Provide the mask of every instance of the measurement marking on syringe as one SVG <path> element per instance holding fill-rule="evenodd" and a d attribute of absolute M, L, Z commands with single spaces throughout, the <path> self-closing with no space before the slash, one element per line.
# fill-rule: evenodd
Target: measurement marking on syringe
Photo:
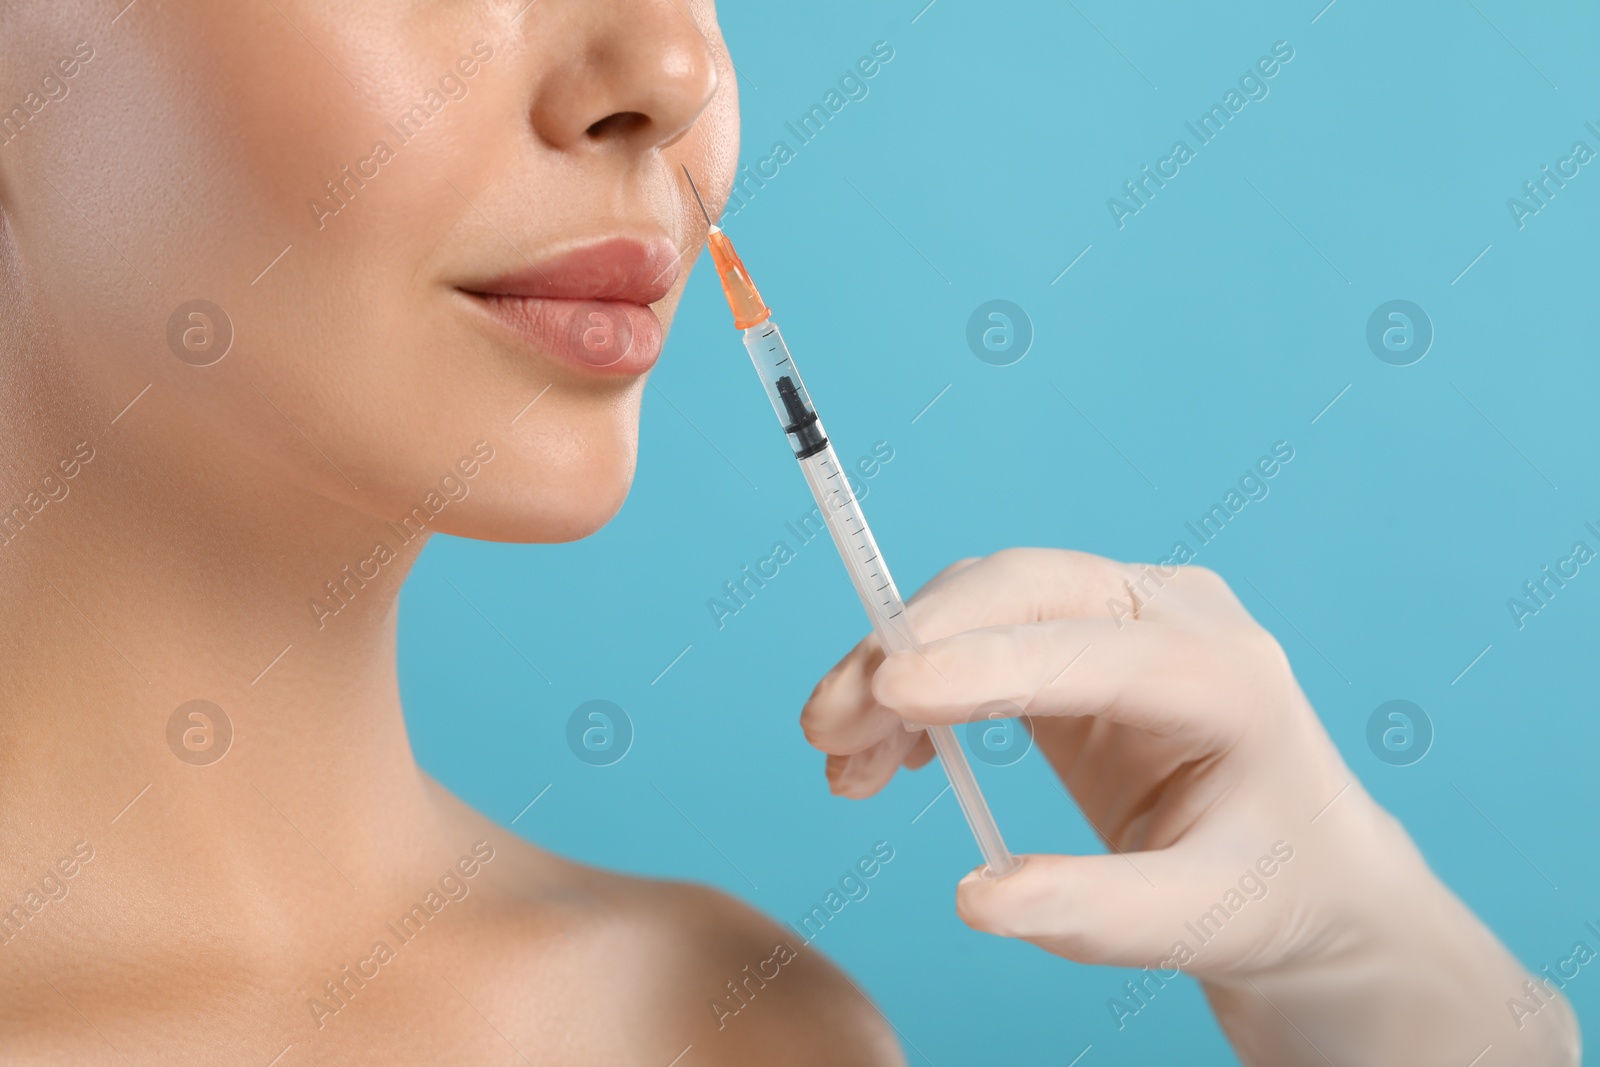
<path fill-rule="evenodd" d="M 786 358 L 773 366 L 778 367 L 783 365 L 784 363 L 788 363 L 790 360 L 786 356 Z"/>

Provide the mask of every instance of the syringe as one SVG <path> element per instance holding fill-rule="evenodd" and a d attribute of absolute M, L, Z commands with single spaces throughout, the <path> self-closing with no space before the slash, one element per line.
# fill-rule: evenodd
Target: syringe
<path fill-rule="evenodd" d="M 851 487 L 799 375 L 779 329 L 726 235 L 713 223 L 700 200 L 709 227 L 708 244 L 726 296 L 745 345 L 793 449 L 834 542 L 881 643 L 888 654 L 918 648 L 904 605 Z M 962 811 L 986 862 L 985 877 L 1001 877 L 1014 871 L 1021 863 L 1007 848 L 952 727 L 935 724 L 926 728 Z"/>

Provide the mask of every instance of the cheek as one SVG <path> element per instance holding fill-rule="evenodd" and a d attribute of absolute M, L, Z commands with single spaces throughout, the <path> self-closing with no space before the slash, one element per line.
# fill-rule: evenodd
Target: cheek
<path fill-rule="evenodd" d="M 60 194 L 93 223 L 116 252 L 107 280 L 110 287 L 142 289 L 150 302 L 198 287 L 244 289 L 284 246 L 306 239 L 305 202 L 355 154 L 369 150 L 378 126 L 369 99 L 387 94 L 381 82 L 358 94 L 269 4 L 241 19 L 239 8 L 193 1 L 166 5 L 157 24 L 134 19 L 115 46 L 103 45 L 74 81 L 83 98 L 64 101 L 61 122 L 41 142 L 47 155 L 33 171 L 61 175 Z M 335 62 L 360 73 L 360 57 L 287 0 L 283 3 Z M 52 190 L 41 183 L 29 198 L 48 202 Z"/>
<path fill-rule="evenodd" d="M 434 451 L 453 454 L 473 438 L 484 412 L 461 398 L 494 394 L 478 382 L 457 383 L 461 364 L 438 355 L 459 348 L 459 338 L 427 314 L 425 262 L 461 214 L 447 171 L 467 157 L 490 167 L 487 152 L 459 150 L 477 109 L 510 90 L 508 78 L 492 90 L 493 64 L 474 77 L 467 99 L 450 102 L 409 145 L 401 145 L 392 124 L 486 34 L 464 11 L 441 3 L 416 19 L 397 19 L 386 5 L 330 5 L 301 0 L 238 7 L 204 0 L 169 0 L 155 20 L 128 17 L 116 47 L 102 47 L 79 74 L 54 126 L 25 164 L 19 234 L 46 318 L 63 324 L 75 392 L 91 394 L 93 407 L 117 411 L 148 383 L 173 400 L 162 423 L 129 429 L 169 443 L 224 438 L 256 463 L 341 494 L 352 484 L 400 500 L 444 471 Z M 173 355 L 167 321 L 196 299 L 220 306 L 234 340 L 226 358 L 201 371 Z M 337 456 L 343 477 L 306 445 L 295 426 L 311 431 L 317 447 Z M 441 426 L 439 442 L 397 426 Z M 379 141 L 394 155 L 379 165 Z"/>
<path fill-rule="evenodd" d="M 382 126 L 383 107 L 417 84 L 410 66 L 395 56 L 364 62 L 357 43 L 369 29 L 376 48 L 384 29 L 359 25 L 359 12 L 336 29 L 318 25 L 313 5 L 291 2 L 247 6 L 178 0 L 140 18 L 137 8 L 120 24 L 115 46 L 103 41 L 75 78 L 72 91 L 19 168 L 18 241 L 39 282 L 35 294 L 81 356 L 89 386 L 108 382 L 113 401 L 127 392 L 121 369 L 133 364 L 142 388 L 152 367 L 173 386 L 226 406 L 251 392 L 230 361 L 199 377 L 167 351 L 166 321 L 181 304 L 203 298 L 224 308 L 239 340 L 233 352 L 261 361 L 309 346 L 313 323 L 349 321 L 333 296 L 348 289 L 355 238 L 381 220 L 378 210 L 346 226 L 344 242 L 317 231 L 306 202 L 344 167 L 369 154 Z M 382 71 L 383 82 L 364 77 L 358 94 L 333 67 L 360 74 Z M 286 14 L 329 56 L 325 61 L 289 23 Z"/>

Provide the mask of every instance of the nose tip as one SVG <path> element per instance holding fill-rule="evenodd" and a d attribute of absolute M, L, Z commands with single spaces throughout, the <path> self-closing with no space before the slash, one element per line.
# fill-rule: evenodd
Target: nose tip
<path fill-rule="evenodd" d="M 556 147 L 617 146 L 638 151 L 666 147 L 684 136 L 714 97 L 720 80 L 714 52 L 698 26 L 669 0 L 654 0 L 648 3 L 598 3 L 590 10 L 594 18 L 585 47 L 580 47 L 550 75 L 534 103 L 532 121 L 541 137 Z"/>

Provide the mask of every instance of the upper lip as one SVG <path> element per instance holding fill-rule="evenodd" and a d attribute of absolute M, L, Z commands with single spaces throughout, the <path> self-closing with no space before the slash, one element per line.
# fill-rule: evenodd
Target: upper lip
<path fill-rule="evenodd" d="M 620 236 L 599 239 L 552 255 L 544 259 L 486 281 L 461 286 L 466 291 L 481 295 L 541 299 L 612 301 L 648 305 L 662 299 L 677 280 L 680 252 L 666 236 L 643 238 Z"/>

